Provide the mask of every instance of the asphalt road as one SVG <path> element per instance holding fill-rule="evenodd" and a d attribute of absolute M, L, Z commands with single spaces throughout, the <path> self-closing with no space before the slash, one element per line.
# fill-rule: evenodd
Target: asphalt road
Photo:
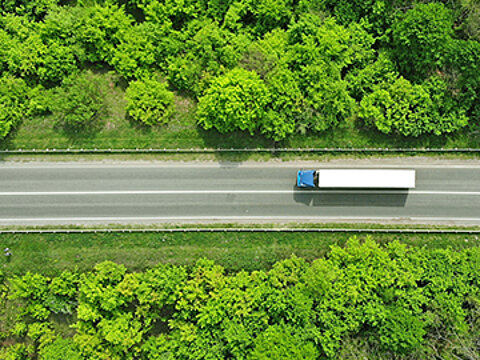
<path fill-rule="evenodd" d="M 85 164 L 39 163 L 22 165 L 5 163 L 0 166 L 0 225 L 90 224 L 127 223 L 236 222 L 292 222 L 311 221 L 326 222 L 335 221 L 350 222 L 354 221 L 480 224 L 480 165 L 452 166 L 438 166 L 408 165 L 387 167 L 415 168 L 417 172 L 417 187 L 413 190 L 344 190 L 340 191 L 298 190 L 294 188 L 296 172 L 300 166 L 293 164 L 256 164 L 250 165 L 202 163 L 190 164 L 173 163 L 153 164 Z M 312 168 L 333 166 L 319 163 Z M 347 167 L 337 163 L 334 167 Z"/>

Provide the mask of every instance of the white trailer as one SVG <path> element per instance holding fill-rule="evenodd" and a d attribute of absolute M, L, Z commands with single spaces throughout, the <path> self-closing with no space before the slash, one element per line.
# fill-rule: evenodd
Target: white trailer
<path fill-rule="evenodd" d="M 415 170 L 399 169 L 321 169 L 317 170 L 302 170 L 297 173 L 297 187 L 303 187 L 334 188 L 387 188 L 400 189 L 415 188 Z"/>
<path fill-rule="evenodd" d="M 318 178 L 318 187 L 321 188 L 415 188 L 415 170 L 393 169 L 322 169 L 316 171 Z"/>

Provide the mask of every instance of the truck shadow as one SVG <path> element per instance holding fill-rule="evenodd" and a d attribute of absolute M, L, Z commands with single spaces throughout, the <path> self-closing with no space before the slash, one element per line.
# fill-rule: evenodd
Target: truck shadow
<path fill-rule="evenodd" d="M 299 189 L 295 187 L 293 195 L 295 202 L 301 203 L 307 206 L 357 207 L 404 207 L 406 203 L 408 195 L 408 190 L 374 189 L 361 189 L 353 190 L 337 189 L 307 190 Z"/>

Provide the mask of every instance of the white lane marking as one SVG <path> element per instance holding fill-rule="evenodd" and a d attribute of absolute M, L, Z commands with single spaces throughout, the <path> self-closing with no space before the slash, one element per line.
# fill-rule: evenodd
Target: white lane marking
<path fill-rule="evenodd" d="M 0 218 L 0 222 L 12 222 L 57 221 L 169 221 L 202 220 L 207 220 L 211 221 L 218 220 L 226 220 L 230 221 L 235 220 L 308 220 L 361 220 L 366 221 L 371 220 L 424 221 L 480 221 L 480 218 L 442 217 L 412 217 L 404 216 L 380 217 L 330 216 L 216 216 L 184 216 L 150 217 L 80 217 L 36 218 Z"/>
<path fill-rule="evenodd" d="M 412 190 L 369 190 L 364 190 L 129 190 L 107 191 L 67 191 L 39 192 L 35 191 L 29 192 L 0 192 L 0 196 L 72 196 L 95 195 L 180 195 L 184 194 L 191 195 L 196 194 L 200 195 L 207 194 L 363 194 L 367 195 L 374 194 L 386 194 L 393 195 L 404 194 L 427 195 L 445 195 L 468 196 L 480 196 L 480 191 L 434 191 Z"/>

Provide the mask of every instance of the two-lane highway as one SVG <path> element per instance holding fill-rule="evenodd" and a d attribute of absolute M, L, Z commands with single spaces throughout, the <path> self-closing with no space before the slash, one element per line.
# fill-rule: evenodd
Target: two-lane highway
<path fill-rule="evenodd" d="M 347 190 L 295 190 L 295 174 L 300 166 L 294 164 L 260 163 L 247 165 L 206 163 L 94 164 L 35 163 L 22 165 L 6 163 L 0 166 L 0 225 L 90 224 L 101 223 L 151 223 L 208 222 L 219 221 L 226 222 L 351 221 L 406 221 L 432 223 L 480 224 L 480 165 L 453 166 L 391 165 L 385 167 L 415 168 L 417 172 L 417 188 L 409 191 Z M 308 167 L 353 167 L 349 165 L 317 164 Z"/>

